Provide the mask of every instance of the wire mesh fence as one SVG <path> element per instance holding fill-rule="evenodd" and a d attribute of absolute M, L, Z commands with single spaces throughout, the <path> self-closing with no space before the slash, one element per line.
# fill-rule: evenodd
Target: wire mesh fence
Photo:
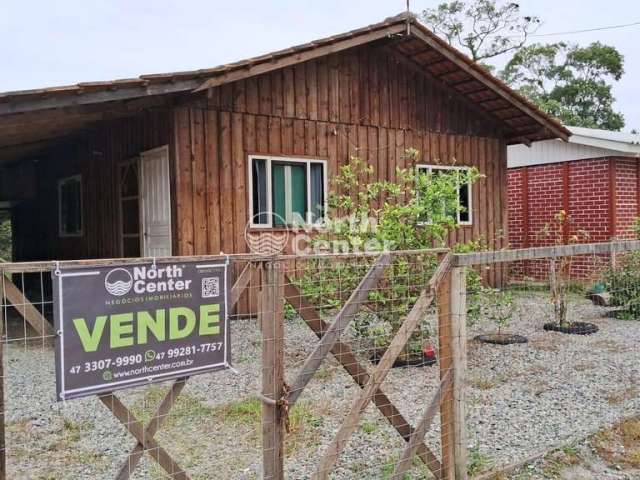
<path fill-rule="evenodd" d="M 212 471 L 221 478 L 257 478 L 261 459 L 256 450 L 261 438 L 260 404 L 254 396 L 260 387 L 260 334 L 253 325 L 242 322 L 231 323 L 232 350 L 238 352 L 235 369 L 206 374 L 119 391 L 113 395 L 96 396 L 63 402 L 56 401 L 54 345 L 56 333 L 51 329 L 53 309 L 51 279 L 54 266 L 35 270 L 26 263 L 22 272 L 19 267 L 2 272 L 2 289 L 4 392 L 3 412 L 5 432 L 6 479 L 39 479 L 120 478 L 149 479 L 212 478 Z M 145 440 L 140 442 L 136 434 Z"/>
<path fill-rule="evenodd" d="M 469 473 L 473 475 L 506 469 L 511 473 L 503 478 L 569 478 L 577 472 L 579 479 L 590 475 L 587 466 L 604 434 L 602 430 L 615 425 L 623 419 L 640 415 L 640 352 L 638 348 L 640 311 L 637 307 L 640 296 L 640 250 L 637 244 L 631 251 L 611 255 L 600 251 L 578 255 L 551 252 L 546 258 L 512 260 L 502 263 L 509 273 L 509 281 L 499 290 L 479 282 L 477 272 L 483 265 L 476 265 L 468 274 L 468 345 L 466 405 L 469 452 Z M 525 469 L 514 468 L 528 458 L 534 463 Z M 483 264 L 493 265 L 492 254 L 488 254 Z M 557 454 L 549 453 L 555 449 L 561 449 Z"/>
<path fill-rule="evenodd" d="M 231 322 L 232 369 L 64 402 L 56 402 L 52 289 L 51 274 L 56 264 L 13 265 L 2 273 L 3 419 L 7 478 L 125 478 L 146 479 L 213 478 L 462 479 L 490 472 L 561 445 L 574 442 L 628 415 L 638 415 L 640 380 L 637 319 L 640 290 L 639 246 L 617 253 L 614 262 L 600 250 L 576 246 L 571 256 L 561 249 L 532 252 L 491 252 L 457 256 L 441 250 L 358 255 L 251 258 L 235 259 L 229 297 L 235 313 Z M 488 269 L 500 269 L 502 285 L 489 284 Z M 599 331 L 587 335 L 584 324 L 595 326 Z"/>
<path fill-rule="evenodd" d="M 341 478 L 390 478 L 405 454 L 409 461 L 400 468 L 413 478 L 428 478 L 441 473 L 440 386 L 438 327 L 433 285 L 429 283 L 438 265 L 440 251 L 373 255 L 335 256 L 237 262 L 234 297 L 246 310 L 237 310 L 231 328 L 233 369 L 118 391 L 114 393 L 63 402 L 56 402 L 53 317 L 52 272 L 56 266 L 14 265 L 3 272 L 4 421 L 5 429 L 6 478 L 280 478 L 309 478 L 315 474 Z M 404 454 L 408 439 L 422 418 L 424 439 L 414 438 L 413 452 Z"/>
<path fill-rule="evenodd" d="M 308 478 L 315 473 L 322 475 L 331 472 L 337 478 L 378 478 L 391 475 L 401 457 L 407 438 L 438 389 L 440 378 L 437 362 L 438 326 L 435 306 L 425 301 L 425 291 L 438 263 L 434 253 L 411 253 L 374 257 L 356 257 L 300 259 L 287 268 L 284 291 L 288 304 L 286 320 L 287 383 L 297 408 L 314 413 L 311 443 L 286 459 L 286 468 L 291 478 Z M 420 460 L 411 461 L 410 475 L 414 478 L 429 478 L 431 468 L 439 474 L 440 440 L 438 424 L 420 447 Z M 414 316 L 419 317 L 413 326 L 406 325 Z M 334 355 L 320 358 L 328 350 Z M 337 340 L 331 343 L 334 333 Z"/>

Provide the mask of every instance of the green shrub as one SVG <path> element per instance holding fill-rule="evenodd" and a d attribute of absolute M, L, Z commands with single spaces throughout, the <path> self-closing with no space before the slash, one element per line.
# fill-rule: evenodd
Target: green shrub
<path fill-rule="evenodd" d="M 353 157 L 349 165 L 343 166 L 333 181 L 326 224 L 322 232 L 311 239 L 311 249 L 316 252 L 331 251 L 331 246 L 342 245 L 349 251 L 398 251 L 427 249 L 443 245 L 448 231 L 457 228 L 456 220 L 459 209 L 458 188 L 459 183 L 474 183 L 480 176 L 477 170 L 430 173 L 422 173 L 413 168 L 395 170 L 395 181 L 367 181 L 375 176 L 374 168 L 359 158 Z M 352 321 L 356 335 L 367 340 L 374 347 L 386 347 L 429 280 L 437 265 L 437 256 L 431 253 L 394 253 L 384 276 L 370 293 L 362 312 Z M 333 258 L 329 261 L 322 259 L 308 261 L 302 275 L 296 280 L 304 293 L 321 309 L 338 309 L 358 284 L 372 263 L 372 258 L 349 258 L 345 259 Z M 421 338 L 429 332 L 417 332 L 409 341 L 410 350 L 422 349 Z M 405 152 L 406 162 L 413 163 L 419 156 L 418 150 L 410 149 Z"/>
<path fill-rule="evenodd" d="M 640 319 L 640 251 L 636 251 L 619 257 L 616 267 L 607 269 L 604 275 L 604 282 L 608 291 L 611 295 L 611 304 L 614 306 L 623 307 L 625 312 L 620 314 L 624 319 Z"/>

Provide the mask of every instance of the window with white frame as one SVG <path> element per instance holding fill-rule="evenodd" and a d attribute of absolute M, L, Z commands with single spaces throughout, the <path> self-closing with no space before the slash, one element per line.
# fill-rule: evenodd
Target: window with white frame
<path fill-rule="evenodd" d="M 250 215 L 251 226 L 260 228 L 279 227 L 289 225 L 320 224 L 324 222 L 327 199 L 327 184 L 326 161 L 322 160 L 267 156 L 256 156 L 249 156 Z"/>
<path fill-rule="evenodd" d="M 81 174 L 69 177 L 63 178 L 58 181 L 58 204 L 59 234 L 61 237 L 82 236 L 83 232 L 82 197 L 82 179 Z"/>
<path fill-rule="evenodd" d="M 456 220 L 459 225 L 472 225 L 472 183 L 464 181 L 464 177 L 463 173 L 467 173 L 471 169 L 470 167 L 456 166 L 428 165 L 416 165 L 418 173 L 429 173 L 436 175 L 440 172 L 450 173 L 455 172 L 458 177 L 458 206 L 456 214 Z"/>

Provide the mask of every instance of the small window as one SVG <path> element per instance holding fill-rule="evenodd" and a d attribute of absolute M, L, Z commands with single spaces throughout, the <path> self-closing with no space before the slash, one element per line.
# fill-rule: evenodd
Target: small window
<path fill-rule="evenodd" d="M 470 167 L 445 166 L 425 165 L 416 165 L 418 172 L 425 173 L 432 173 L 434 176 L 441 172 L 445 172 L 450 173 L 455 171 L 458 175 L 459 180 L 458 189 L 458 208 L 455 214 L 458 225 L 472 225 L 472 187 L 471 183 L 460 181 L 460 173 L 469 171 Z"/>
<path fill-rule="evenodd" d="M 251 219 L 251 227 L 278 227 L 288 225 L 323 224 L 326 207 L 327 192 L 326 177 L 326 162 L 321 160 L 293 159 L 281 157 L 259 156 L 249 156 L 249 167 Z"/>
<path fill-rule="evenodd" d="M 77 236 L 82 236 L 83 232 L 82 213 L 82 179 L 80 175 L 60 179 L 58 183 L 59 230 L 60 237 Z"/>

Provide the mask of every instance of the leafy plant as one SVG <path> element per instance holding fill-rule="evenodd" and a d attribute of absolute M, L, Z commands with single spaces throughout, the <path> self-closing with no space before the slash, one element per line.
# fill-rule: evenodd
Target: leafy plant
<path fill-rule="evenodd" d="M 507 328 L 512 319 L 515 311 L 515 301 L 512 293 L 507 291 L 486 287 L 482 287 L 480 291 L 474 297 L 476 307 L 470 313 L 473 317 L 472 322 L 481 319 L 485 319 L 496 325 L 498 329 L 498 334 L 501 334 L 503 329 Z"/>
<path fill-rule="evenodd" d="M 634 251 L 618 259 L 616 267 L 609 267 L 604 274 L 604 281 L 607 290 L 611 295 L 611 304 L 614 306 L 623 307 L 623 309 L 617 313 L 618 318 L 626 320 L 636 319 L 640 319 L 640 251 Z"/>
<path fill-rule="evenodd" d="M 475 447 L 470 449 L 468 453 L 467 470 L 468 475 L 472 476 L 477 475 L 486 471 L 490 468 L 491 462 L 488 456 L 480 451 L 478 447 Z"/>
<path fill-rule="evenodd" d="M 329 251 L 339 245 L 343 251 L 402 251 L 427 249 L 443 245 L 448 232 L 456 227 L 457 213 L 463 209 L 459 203 L 459 185 L 463 183 L 473 184 L 480 176 L 476 169 L 434 173 L 424 173 L 413 168 L 395 170 L 395 180 L 367 181 L 375 176 L 374 168 L 358 157 L 352 157 L 350 164 L 342 167 L 334 180 L 325 229 L 310 240 L 313 251 Z M 429 253 L 394 254 L 385 275 L 371 291 L 363 310 L 352 323 L 357 336 L 367 340 L 377 348 L 384 348 L 395 333 L 429 279 L 437 264 L 436 256 Z M 338 308 L 344 301 L 343 295 L 354 290 L 371 264 L 371 258 L 349 258 L 345 259 L 334 258 L 329 262 L 323 259 L 309 261 L 306 271 L 297 281 L 303 290 L 316 304 L 328 309 Z M 422 347 L 421 336 L 429 333 L 423 331 L 415 334 L 409 341 L 410 351 L 419 351 Z M 416 149 L 407 149 L 405 153 L 405 163 L 415 163 L 420 154 Z"/>
<path fill-rule="evenodd" d="M 635 233 L 637 238 L 640 239 L 640 217 L 635 220 L 633 229 Z"/>
<path fill-rule="evenodd" d="M 554 258 L 550 259 L 549 275 L 550 279 L 551 301 L 553 308 L 553 313 L 554 321 L 560 325 L 565 325 L 569 323 L 567 319 L 568 315 L 568 294 L 570 293 L 572 286 L 571 276 L 573 257 L 567 255 L 566 257 Z M 544 226 L 539 235 L 540 238 L 549 242 L 553 245 L 563 245 L 579 243 L 589 239 L 588 233 L 582 230 L 575 230 L 572 234 L 572 218 L 563 209 L 553 216 L 552 220 Z"/>

